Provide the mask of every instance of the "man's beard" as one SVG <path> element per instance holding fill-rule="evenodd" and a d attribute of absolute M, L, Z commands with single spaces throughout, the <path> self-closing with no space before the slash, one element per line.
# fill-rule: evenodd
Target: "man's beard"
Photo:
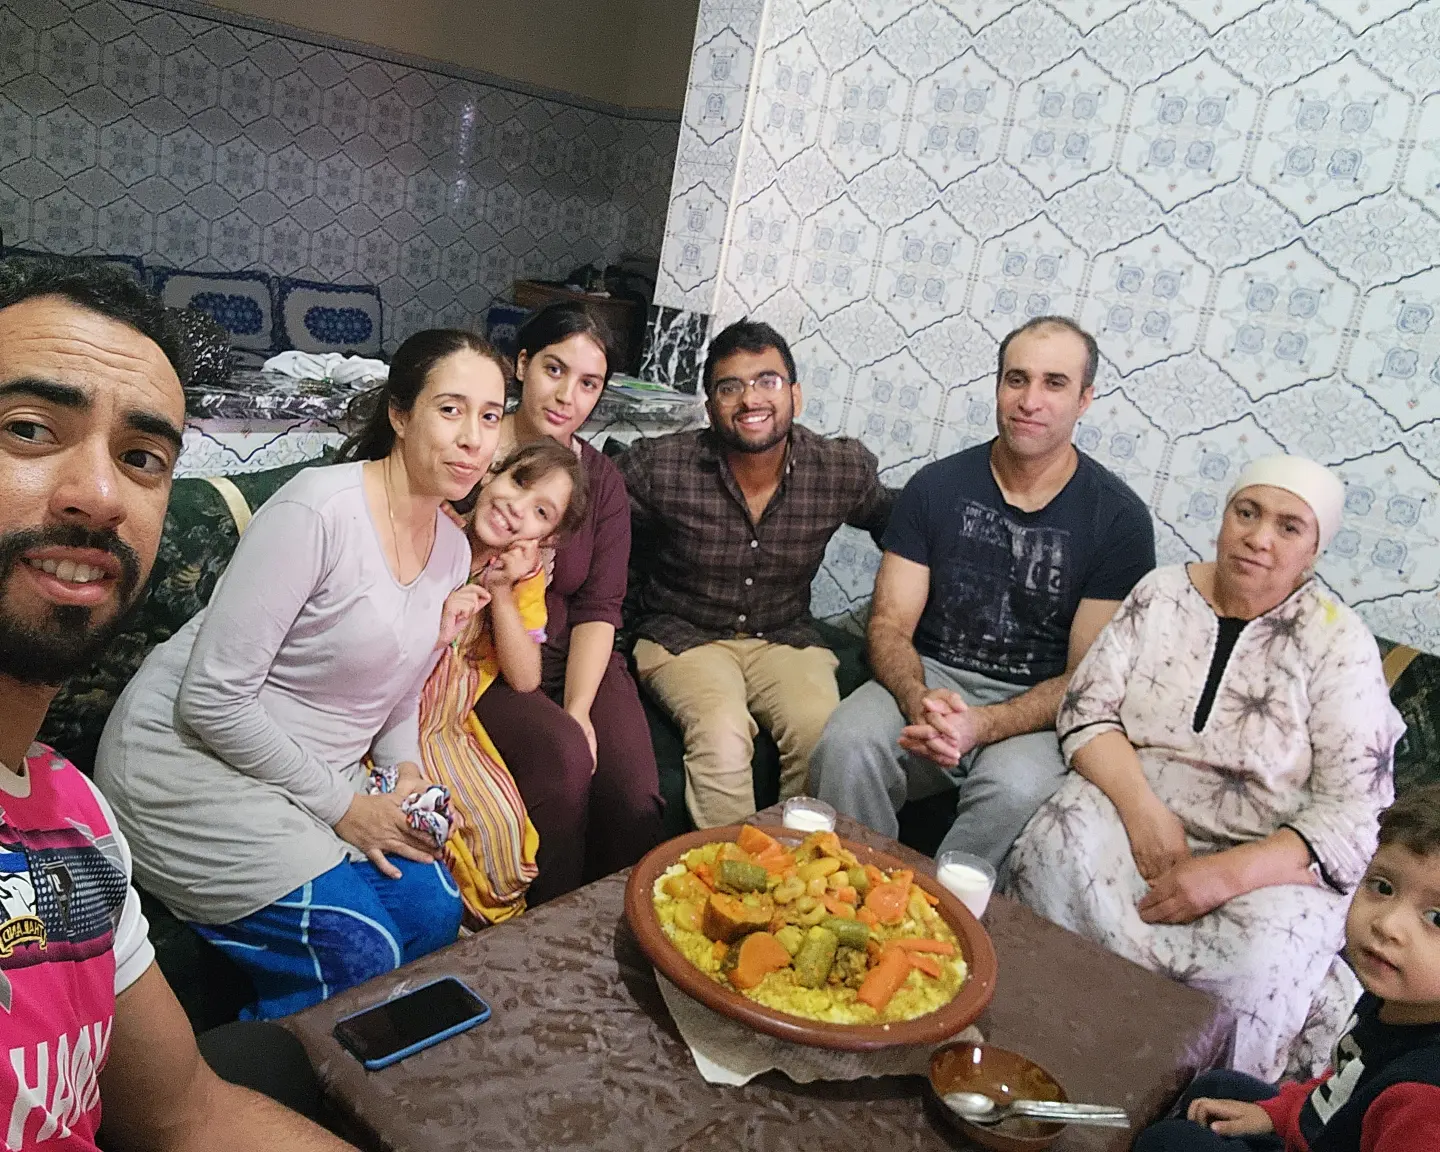
<path fill-rule="evenodd" d="M 12 532 L 0 537 L 0 675 L 27 685 L 58 686 L 92 664 L 122 627 L 140 592 L 140 557 L 111 530 L 99 531 L 72 525 Z M 117 590 L 118 606 L 109 618 L 97 624 L 91 622 L 95 609 L 81 605 L 52 605 L 42 622 L 20 620 L 5 608 L 4 596 L 12 575 L 26 553 L 45 547 L 61 547 L 107 551 L 122 567 Z"/>
<path fill-rule="evenodd" d="M 753 441 L 745 439 L 733 425 L 715 420 L 715 433 L 726 448 L 743 453 L 757 454 L 768 451 L 786 440 L 790 434 L 793 416 L 787 413 L 782 420 L 781 413 L 774 411 L 774 428 L 772 433 L 763 440 Z"/>

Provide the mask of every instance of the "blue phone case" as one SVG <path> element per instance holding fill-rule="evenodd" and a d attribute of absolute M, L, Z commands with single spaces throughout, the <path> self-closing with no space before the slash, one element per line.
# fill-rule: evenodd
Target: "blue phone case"
<path fill-rule="evenodd" d="M 490 1006 L 476 993 L 455 976 L 445 976 L 408 990 L 402 994 L 366 1007 L 337 1020 L 332 1033 L 340 1044 L 358 1058 L 367 1070 L 376 1071 L 389 1066 L 488 1020 L 491 1014 Z M 407 1047 L 382 1057 L 366 1059 L 361 1057 L 346 1043 L 340 1032 L 340 1025 L 410 994 L 446 981 L 457 983 L 480 1003 L 482 1010 L 472 1017 L 425 1038 Z"/>

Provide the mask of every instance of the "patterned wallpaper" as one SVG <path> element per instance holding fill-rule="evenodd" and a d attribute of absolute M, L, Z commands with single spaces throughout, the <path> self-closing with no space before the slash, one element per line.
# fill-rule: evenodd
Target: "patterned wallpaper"
<path fill-rule="evenodd" d="M 181 0 L 163 7 L 122 0 L 0 0 L 0 224 L 8 243 L 59 252 L 137 254 L 151 263 L 196 270 L 260 269 L 327 282 L 379 284 L 386 309 L 386 343 L 391 349 L 409 332 L 439 323 L 471 324 L 517 276 L 554 276 L 593 260 L 615 260 L 623 251 L 658 257 L 677 131 L 674 119 L 644 119 L 575 98 L 531 92 L 378 54 L 234 18 Z"/>
<path fill-rule="evenodd" d="M 1153 508 L 1162 563 L 1211 556 L 1226 489 L 1248 458 L 1279 450 L 1302 452 L 1335 466 L 1347 484 L 1347 523 L 1321 562 L 1320 574 L 1378 633 L 1440 652 L 1440 0 L 703 0 L 666 231 L 656 323 L 685 334 L 750 313 L 770 321 L 795 340 L 811 427 L 863 437 L 898 484 L 921 464 L 992 435 L 997 339 L 1031 314 L 1073 314 L 1097 334 L 1103 357 L 1096 402 L 1077 433 L 1078 444 L 1124 477 Z M 848 531 L 835 540 L 815 588 L 817 613 L 836 617 L 864 608 L 879 557 L 869 542 Z"/>

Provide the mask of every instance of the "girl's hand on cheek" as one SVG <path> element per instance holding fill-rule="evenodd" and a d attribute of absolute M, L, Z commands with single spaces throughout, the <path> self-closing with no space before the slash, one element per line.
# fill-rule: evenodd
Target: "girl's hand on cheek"
<path fill-rule="evenodd" d="M 499 584 L 512 585 L 530 575 L 539 565 L 539 543 L 535 541 L 517 541 L 500 554 L 498 561 L 486 574 L 486 585 L 492 588 Z"/>

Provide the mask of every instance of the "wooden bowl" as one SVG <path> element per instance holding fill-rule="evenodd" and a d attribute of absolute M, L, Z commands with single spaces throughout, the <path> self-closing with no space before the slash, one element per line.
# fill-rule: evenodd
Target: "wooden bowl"
<path fill-rule="evenodd" d="M 935 1011 L 909 1021 L 872 1025 L 843 1025 L 812 1021 L 764 1006 L 719 983 L 694 966 L 665 935 L 654 908 L 654 882 L 687 851 L 713 842 L 734 841 L 740 830 L 739 825 L 697 831 L 672 839 L 649 852 L 631 871 L 625 893 L 625 916 L 646 956 L 658 970 L 685 993 L 715 1011 L 766 1034 L 793 1043 L 847 1051 L 869 1051 L 898 1045 L 935 1044 L 959 1033 L 982 1012 L 995 992 L 997 959 L 988 934 L 966 907 L 931 877 L 916 873 L 913 882 L 939 899 L 937 910 L 956 936 L 969 972 L 955 998 Z M 864 863 L 888 870 L 909 867 L 903 861 L 862 844 L 841 839 L 842 844 Z M 802 838 L 792 830 L 767 825 L 762 830 L 778 839 L 795 845 Z"/>
<path fill-rule="evenodd" d="M 1015 1098 L 1068 1101 L 1065 1091 L 1047 1070 L 1020 1054 L 989 1045 L 959 1041 L 936 1050 L 930 1060 L 929 1082 L 942 1114 L 972 1143 L 997 1152 L 1024 1152 L 1048 1147 L 1061 1133 L 1066 1125 L 1013 1117 L 992 1126 L 967 1121 L 942 1101 L 945 1094 L 963 1090 L 986 1094 L 1002 1105 Z"/>

